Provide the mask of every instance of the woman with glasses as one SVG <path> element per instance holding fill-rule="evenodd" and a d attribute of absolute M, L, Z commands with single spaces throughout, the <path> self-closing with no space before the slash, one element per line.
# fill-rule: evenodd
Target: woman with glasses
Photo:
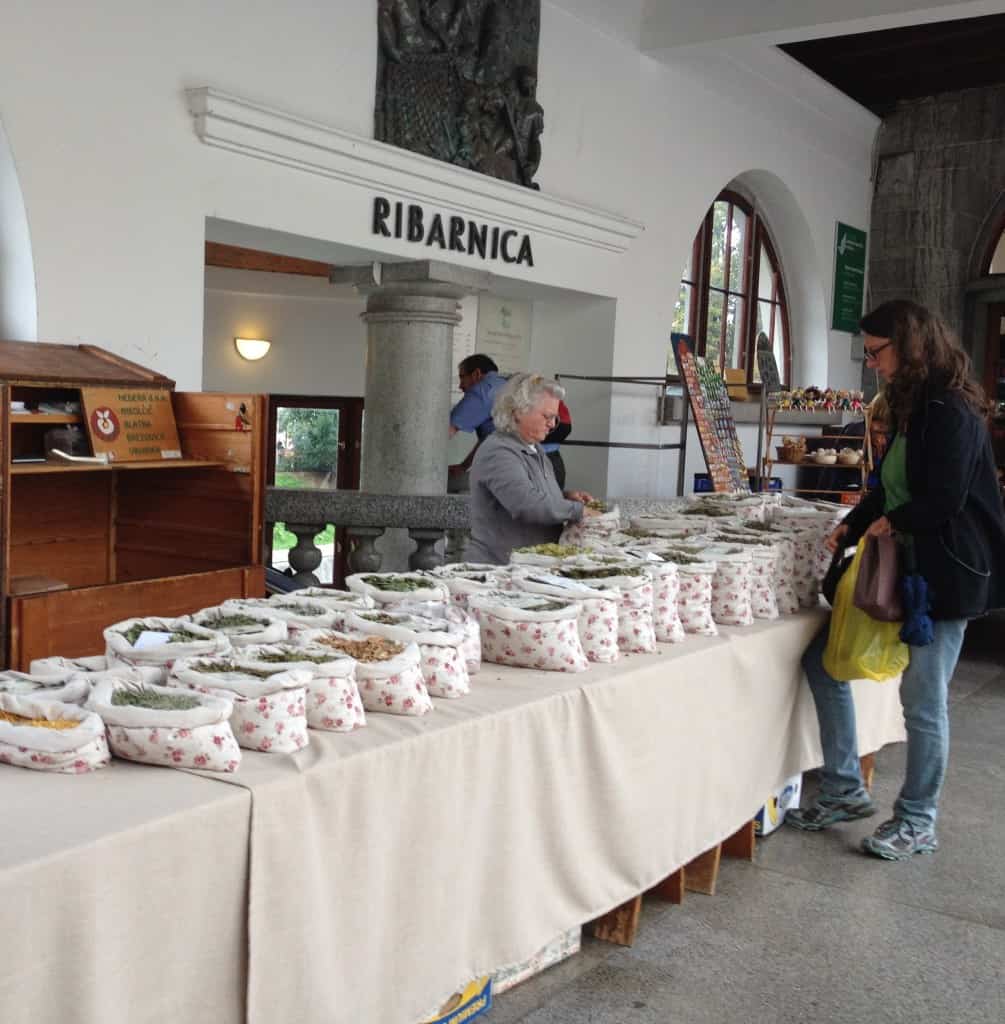
<path fill-rule="evenodd" d="M 506 564 L 513 548 L 557 541 L 566 522 L 579 522 L 592 496 L 580 491 L 561 492 L 550 461 L 540 445 L 558 421 L 559 404 L 566 391 L 555 381 L 536 374 L 514 373 L 496 399 L 492 414 L 496 429 L 480 445 L 471 468 L 471 537 L 465 557 L 474 562 Z"/>
<path fill-rule="evenodd" d="M 935 851 L 937 806 L 948 759 L 948 683 L 955 670 L 968 620 L 1005 604 L 1005 515 L 995 479 L 995 466 L 987 424 L 988 403 L 970 373 L 970 361 L 943 320 L 915 302 L 896 300 L 883 304 L 860 321 L 866 358 L 885 383 L 884 394 L 889 410 L 890 439 L 881 467 L 879 484 L 849 515 L 827 541 L 831 550 L 856 544 L 862 536 L 896 534 L 902 546 L 910 546 L 915 566 L 928 584 L 935 638 L 926 646 L 910 646 L 910 662 L 903 675 L 900 691 L 907 731 L 906 775 L 891 818 L 861 842 L 863 851 L 890 861 Z M 805 652 L 802 663 L 816 704 L 824 759 L 818 796 L 808 808 L 790 812 L 786 822 L 801 830 L 818 831 L 839 822 L 868 817 L 877 811 L 861 777 L 852 694 L 849 685 L 835 681 L 822 666 L 827 637 L 826 626 Z"/>

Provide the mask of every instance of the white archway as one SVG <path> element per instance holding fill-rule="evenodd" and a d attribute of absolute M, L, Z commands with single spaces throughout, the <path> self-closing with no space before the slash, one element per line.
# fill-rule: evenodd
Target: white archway
<path fill-rule="evenodd" d="M 792 191 L 775 173 L 765 170 L 750 170 L 736 177 L 734 183 L 753 196 L 764 215 L 776 247 L 788 300 L 792 381 L 793 385 L 820 384 L 829 380 L 829 339 L 827 303 L 819 258 L 807 219 Z"/>
<path fill-rule="evenodd" d="M 2 122 L 0 122 L 0 337 L 12 340 L 37 341 L 37 293 L 28 220 L 12 152 Z"/>

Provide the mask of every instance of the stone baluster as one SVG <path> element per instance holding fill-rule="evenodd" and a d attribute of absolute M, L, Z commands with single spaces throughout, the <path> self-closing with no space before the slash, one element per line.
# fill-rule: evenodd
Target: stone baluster
<path fill-rule="evenodd" d="M 305 586 L 316 586 L 321 583 L 314 571 L 322 564 L 322 553 L 315 543 L 315 537 L 325 529 L 324 524 L 308 524 L 286 523 L 286 528 L 297 537 L 297 543 L 289 552 L 289 563 L 294 572 L 293 579 Z"/>
<path fill-rule="evenodd" d="M 349 566 L 353 573 L 366 572 L 377 572 L 381 571 L 382 556 L 375 546 L 375 542 L 384 532 L 384 527 L 362 527 L 355 526 L 347 528 L 347 534 L 350 545 L 350 551 L 348 557 Z"/>
<path fill-rule="evenodd" d="M 409 556 L 409 567 L 414 571 L 431 569 L 443 563 L 443 557 L 436 549 L 436 544 L 443 539 L 444 534 L 443 530 L 433 529 L 410 528 L 408 532 L 410 537 L 416 542 L 418 548 Z"/>

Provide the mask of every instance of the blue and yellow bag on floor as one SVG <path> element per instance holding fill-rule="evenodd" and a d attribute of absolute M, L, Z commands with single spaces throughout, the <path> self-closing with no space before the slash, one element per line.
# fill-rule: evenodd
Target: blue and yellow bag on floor
<path fill-rule="evenodd" d="M 882 681 L 898 676 L 909 664 L 909 647 L 899 639 L 901 624 L 897 622 L 882 622 L 874 619 L 854 605 L 853 597 L 865 543 L 865 538 L 859 541 L 853 561 L 838 583 L 830 624 L 827 644 L 822 658 L 824 668 L 835 680 L 846 681 L 863 678 Z"/>

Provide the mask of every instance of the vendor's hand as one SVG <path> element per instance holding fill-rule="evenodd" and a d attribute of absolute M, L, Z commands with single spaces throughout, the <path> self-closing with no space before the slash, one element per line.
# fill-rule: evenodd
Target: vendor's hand
<path fill-rule="evenodd" d="M 866 531 L 866 535 L 878 537 L 883 536 L 887 536 L 893 533 L 893 528 L 890 522 L 886 516 L 882 516 L 871 524 Z"/>
<path fill-rule="evenodd" d="M 578 490 L 565 492 L 565 497 L 570 500 L 574 500 L 582 502 L 584 505 L 594 500 L 592 496 L 588 492 Z"/>
<path fill-rule="evenodd" d="M 831 553 L 835 553 L 841 544 L 842 540 L 849 530 L 847 524 L 841 524 L 826 538 L 825 545 Z"/>
<path fill-rule="evenodd" d="M 448 465 L 448 475 L 451 477 L 456 477 L 464 475 L 467 471 L 467 467 L 461 463 Z"/>

